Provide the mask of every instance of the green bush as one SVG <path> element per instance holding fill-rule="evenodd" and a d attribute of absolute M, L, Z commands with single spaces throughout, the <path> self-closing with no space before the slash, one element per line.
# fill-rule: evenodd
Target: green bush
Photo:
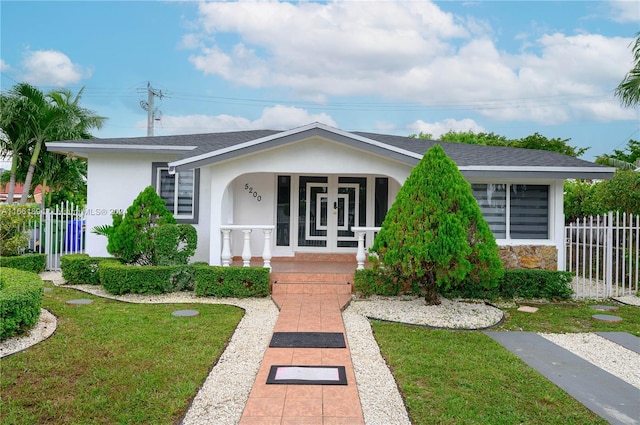
<path fill-rule="evenodd" d="M 39 273 L 45 270 L 46 262 L 47 258 L 46 254 L 24 254 L 24 255 L 9 257 L 0 257 L 0 267 L 4 267 L 33 272 L 34 273 Z"/>
<path fill-rule="evenodd" d="M 192 225 L 186 224 L 164 224 L 155 229 L 153 236 L 155 239 L 155 254 L 153 262 L 154 265 L 184 265 L 188 264 L 189 259 L 194 255 L 197 247 L 197 231 Z"/>
<path fill-rule="evenodd" d="M 124 217 L 119 214 L 112 214 L 113 222 L 112 226 L 103 227 L 101 234 L 105 234 L 108 238 L 107 251 L 127 264 L 150 265 L 154 264 L 155 256 L 155 239 L 153 233 L 157 227 L 167 224 L 175 224 L 176 221 L 171 212 L 166 209 L 164 200 L 158 196 L 153 186 L 148 186 L 138 196 L 127 210 Z"/>
<path fill-rule="evenodd" d="M 0 267 L 0 341 L 12 336 L 23 333 L 34 326 L 39 319 L 43 295 L 44 297 L 44 286 L 40 277 L 36 274 L 32 272 Z"/>
<path fill-rule="evenodd" d="M 542 298 L 550 300 L 554 299 L 563 300 L 570 299 L 573 293 L 571 286 L 571 282 L 573 278 L 573 273 L 561 271 L 540 270 L 519 269 L 506 271 L 500 283 L 500 296 L 506 298 L 518 297 L 521 298 Z"/>
<path fill-rule="evenodd" d="M 372 295 L 395 296 L 403 293 L 403 285 L 400 280 L 396 278 L 376 267 L 366 269 L 356 270 L 354 277 L 354 291 L 365 297 Z"/>
<path fill-rule="evenodd" d="M 498 287 L 489 289 L 485 289 L 474 286 L 467 286 L 449 291 L 445 294 L 450 297 L 473 298 L 478 299 L 517 298 L 532 299 L 565 300 L 570 299 L 573 293 L 571 286 L 571 282 L 573 278 L 573 274 L 569 272 L 543 270 L 517 269 L 515 270 L 505 270 L 502 278 L 500 279 Z"/>
<path fill-rule="evenodd" d="M 60 263 L 62 272 L 62 276 L 68 284 L 85 284 L 100 285 L 99 266 L 100 262 L 105 261 L 114 261 L 114 258 L 110 257 L 91 257 L 86 254 L 71 254 L 61 256 Z"/>
<path fill-rule="evenodd" d="M 194 278 L 195 282 L 194 287 L 195 293 L 199 296 L 228 297 L 246 298 L 247 297 L 261 297 L 268 296 L 270 292 L 270 279 L 269 270 L 265 268 L 233 267 L 209 266 L 198 265 L 193 267 L 194 271 Z"/>
<path fill-rule="evenodd" d="M 100 261 L 98 274 L 99 273 L 100 281 L 107 292 L 116 295 L 120 295 L 128 293 L 141 294 L 159 294 L 185 290 L 193 290 L 192 279 L 193 268 L 187 265 L 171 266 L 140 266 L 126 265 L 112 259 L 111 261 Z"/>
<path fill-rule="evenodd" d="M 39 213 L 38 207 L 34 205 L 18 205 L 0 204 L 0 256 L 14 256 L 19 255 L 24 252 L 28 245 L 30 237 L 28 231 L 33 220 Z"/>

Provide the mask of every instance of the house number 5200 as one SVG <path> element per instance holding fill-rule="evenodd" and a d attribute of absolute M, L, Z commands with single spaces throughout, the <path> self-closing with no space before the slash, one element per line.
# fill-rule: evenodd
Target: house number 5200
<path fill-rule="evenodd" d="M 244 187 L 253 197 L 254 198 L 259 202 L 261 201 L 262 197 L 255 191 L 253 187 L 249 186 L 248 182 Z"/>

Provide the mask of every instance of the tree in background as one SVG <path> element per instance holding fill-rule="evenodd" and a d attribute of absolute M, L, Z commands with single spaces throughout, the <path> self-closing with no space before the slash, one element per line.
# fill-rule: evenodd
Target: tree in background
<path fill-rule="evenodd" d="M 503 136 L 498 135 L 492 132 L 488 133 L 483 132 L 475 133 L 471 131 L 463 132 L 455 132 L 451 130 L 440 137 L 441 141 L 471 144 L 475 144 L 491 146 L 509 146 L 510 140 Z"/>
<path fill-rule="evenodd" d="M 612 180 L 607 180 L 597 183 L 595 190 L 595 197 L 603 214 L 609 211 L 617 211 L 636 215 L 640 214 L 640 172 L 630 171 L 616 171 Z"/>
<path fill-rule="evenodd" d="M 478 206 L 470 187 L 452 160 L 448 158 L 441 146 L 437 145 L 428 151 L 403 184 L 374 241 L 371 251 L 377 253 L 383 266 L 404 281 L 418 284 L 428 305 L 440 304 L 439 290 L 443 291 L 466 284 L 479 285 L 489 289 L 495 286 L 503 271 L 495 239 Z"/>
<path fill-rule="evenodd" d="M 500 146 L 542 150 L 551 151 L 575 157 L 580 157 L 590 148 L 580 148 L 567 144 L 572 139 L 564 139 L 556 138 L 550 139 L 538 133 L 519 139 L 509 139 L 504 136 L 498 135 L 494 133 L 476 133 L 472 131 L 457 132 L 450 130 L 439 138 L 440 141 L 491 146 Z M 417 134 L 413 134 L 408 137 L 428 140 L 432 140 L 432 135 L 428 133 L 421 133 Z"/>
<path fill-rule="evenodd" d="M 621 103 L 625 107 L 634 107 L 640 105 L 640 32 L 636 33 L 635 41 L 632 48 L 633 62 L 632 68 L 620 83 L 615 90 L 615 96 L 619 98 Z"/>
<path fill-rule="evenodd" d="M 36 88 L 26 83 L 19 83 L 10 90 L 8 94 L 3 94 L 1 99 L 2 103 L 0 110 L 0 126 L 3 134 L 1 147 L 3 155 L 10 154 L 16 163 L 16 168 L 12 166 L 9 191 L 13 193 L 13 187 L 21 163 L 24 174 L 24 187 L 21 203 L 26 203 L 34 180 L 40 180 L 47 184 L 56 184 L 50 180 L 50 176 L 65 175 L 60 171 L 48 170 L 47 167 L 73 165 L 73 163 L 54 159 L 42 161 L 41 177 L 34 177 L 41 157 L 52 153 L 47 152 L 44 143 L 50 141 L 93 138 L 89 130 L 101 127 L 106 118 L 97 116 L 91 111 L 80 106 L 81 90 L 75 97 L 69 90 L 55 90 L 45 94 Z"/>
<path fill-rule="evenodd" d="M 566 180 L 564 184 L 564 208 L 565 224 L 574 222 L 580 218 L 602 214 L 605 212 L 596 197 L 596 192 L 597 184 L 591 181 L 579 180 Z"/>
<path fill-rule="evenodd" d="M 564 139 L 556 138 L 550 139 L 537 133 L 520 139 L 513 140 L 508 146 L 520 148 L 533 149 L 551 151 L 574 157 L 580 157 L 590 148 L 580 148 L 567 144 L 572 139 Z"/>

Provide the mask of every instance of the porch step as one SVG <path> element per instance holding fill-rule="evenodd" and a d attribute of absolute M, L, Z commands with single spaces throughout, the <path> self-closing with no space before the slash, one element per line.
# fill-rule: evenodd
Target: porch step
<path fill-rule="evenodd" d="M 297 252 L 294 257 L 276 257 L 272 258 L 271 262 L 315 262 L 338 263 L 350 263 L 357 264 L 355 253 L 341 254 L 306 253 Z"/>
<path fill-rule="evenodd" d="M 277 271 L 275 267 L 271 274 L 272 294 L 290 294 L 294 293 L 303 294 L 350 294 L 352 291 L 352 286 L 354 273 L 346 270 L 335 270 L 340 267 L 331 268 L 334 272 L 322 270 L 317 267 L 306 270 L 306 267 L 298 267 L 293 270 L 281 271 Z M 350 266 L 346 268 L 350 271 Z M 321 263 L 314 263 L 318 265 Z"/>
<path fill-rule="evenodd" d="M 327 294 L 350 295 L 353 287 L 350 282 L 339 282 L 327 283 L 307 282 L 303 283 L 295 282 L 290 282 L 284 283 L 272 280 L 272 296 L 291 294 L 307 294 L 312 295 Z"/>

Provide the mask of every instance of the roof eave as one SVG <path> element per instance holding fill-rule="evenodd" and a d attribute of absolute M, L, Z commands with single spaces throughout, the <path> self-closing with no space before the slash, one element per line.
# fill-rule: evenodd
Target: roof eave
<path fill-rule="evenodd" d="M 86 158 L 88 153 L 146 153 L 169 154 L 184 154 L 196 148 L 198 146 L 180 146 L 168 145 L 164 146 L 154 145 L 123 145 L 101 144 L 71 143 L 47 142 L 46 144 L 48 151 L 63 154 L 69 154 Z"/>
<path fill-rule="evenodd" d="M 612 179 L 615 172 L 615 168 L 607 167 L 563 167 L 559 166 L 549 167 L 534 167 L 498 166 L 460 166 L 459 169 L 465 177 L 484 178 L 527 178 L 550 179 L 579 179 L 602 180 Z"/>

